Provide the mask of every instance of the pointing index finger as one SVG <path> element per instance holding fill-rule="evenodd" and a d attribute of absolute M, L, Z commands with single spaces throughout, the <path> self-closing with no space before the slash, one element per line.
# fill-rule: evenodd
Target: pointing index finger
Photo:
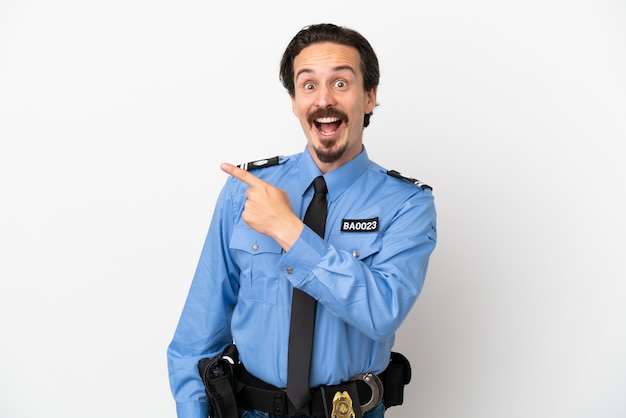
<path fill-rule="evenodd" d="M 228 174 L 249 185 L 250 186 L 254 186 L 263 183 L 263 181 L 249 172 L 229 163 L 222 163 L 220 166 L 221 170 Z"/>

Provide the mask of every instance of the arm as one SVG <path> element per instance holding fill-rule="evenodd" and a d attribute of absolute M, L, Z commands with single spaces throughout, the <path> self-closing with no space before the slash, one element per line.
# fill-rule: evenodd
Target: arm
<path fill-rule="evenodd" d="M 415 302 L 423 286 L 430 256 L 436 244 L 436 216 L 433 198 L 430 191 L 421 191 L 411 196 L 402 204 L 385 229 L 371 254 L 363 254 L 364 258 L 356 258 L 351 250 L 341 249 L 325 242 L 308 229 L 304 229 L 300 238 L 285 255 L 281 263 L 281 274 L 295 285 L 313 296 L 330 311 L 374 340 L 379 341 L 385 340 L 397 330 Z"/>
<path fill-rule="evenodd" d="M 203 385 L 196 365 L 201 358 L 214 356 L 221 352 L 225 346 L 233 342 L 230 330 L 230 319 L 236 300 L 238 283 L 236 279 L 238 275 L 229 257 L 227 240 L 233 225 L 233 212 L 227 194 L 224 189 L 218 199 L 214 214 L 176 331 L 167 351 L 168 367 L 171 390 L 176 402 L 178 418 L 207 418 L 209 410 Z"/>

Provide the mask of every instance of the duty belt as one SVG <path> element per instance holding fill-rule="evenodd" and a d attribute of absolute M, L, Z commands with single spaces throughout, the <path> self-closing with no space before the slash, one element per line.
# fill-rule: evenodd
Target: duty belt
<path fill-rule="evenodd" d="M 279 416 L 302 415 L 321 417 L 335 416 L 339 418 L 348 417 L 361 418 L 362 414 L 370 410 L 383 401 L 385 408 L 403 404 L 404 387 L 411 381 L 411 368 L 408 359 L 400 353 L 392 352 L 388 366 L 380 375 L 369 373 L 359 374 L 348 381 L 337 385 L 324 385 L 311 390 L 311 401 L 301 409 L 295 408 L 288 399 L 285 391 L 260 380 L 245 370 L 244 366 L 239 362 L 237 347 L 232 343 L 218 356 L 201 359 L 198 363 L 198 370 L 205 387 L 212 418 L 237 418 L 239 414 L 238 408 L 260 410 Z M 370 399 L 362 404 L 361 399 Z"/>
<path fill-rule="evenodd" d="M 372 409 L 381 402 L 384 391 L 383 384 L 380 377 L 371 373 L 360 374 L 354 377 L 349 381 L 338 385 L 328 386 L 322 386 L 311 389 L 311 400 L 303 409 L 297 410 L 289 401 L 285 391 L 261 382 L 242 368 L 241 377 L 238 382 L 240 386 L 237 398 L 239 405 L 245 409 L 254 410 L 259 410 L 280 416 L 289 416 L 301 414 L 311 416 L 326 417 L 328 409 L 332 409 L 332 396 L 338 392 L 345 392 L 357 394 L 359 402 L 367 401 L 360 404 L 360 415 Z"/>

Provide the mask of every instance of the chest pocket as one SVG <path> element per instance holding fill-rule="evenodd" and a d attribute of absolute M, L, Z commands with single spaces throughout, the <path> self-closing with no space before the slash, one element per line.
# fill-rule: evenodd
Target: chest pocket
<path fill-rule="evenodd" d="M 274 239 L 246 227 L 238 227 L 233 232 L 230 243 L 230 248 L 240 269 L 240 286 L 239 297 L 248 300 L 272 305 L 276 304 L 279 290 L 278 265 L 279 258 L 282 253 L 282 248 Z"/>

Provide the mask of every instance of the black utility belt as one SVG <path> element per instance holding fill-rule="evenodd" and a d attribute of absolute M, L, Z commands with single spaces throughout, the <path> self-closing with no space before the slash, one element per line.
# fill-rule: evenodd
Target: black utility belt
<path fill-rule="evenodd" d="M 349 381 L 335 385 L 325 385 L 311 389 L 311 400 L 302 408 L 298 409 L 294 407 L 287 397 L 286 391 L 277 388 L 261 387 L 248 377 L 247 372 L 242 366 L 239 377 L 240 389 L 236 396 L 239 406 L 245 409 L 263 411 L 280 416 L 287 416 L 300 415 L 322 417 L 336 416 L 333 410 L 338 409 L 348 411 L 353 409 L 352 415 L 357 418 L 373 408 L 383 400 L 384 389 L 381 377 L 370 373 L 361 374 L 354 377 Z"/>
<path fill-rule="evenodd" d="M 311 401 L 301 409 L 296 409 L 289 400 L 285 391 L 261 381 L 246 371 L 242 364 L 238 361 L 238 355 L 235 345 L 227 347 L 222 355 L 201 360 L 198 365 L 210 405 L 212 418 L 237 418 L 239 408 L 264 411 L 279 416 L 305 415 L 318 417 L 347 416 L 351 414 L 356 418 L 361 418 L 363 414 L 376 406 L 382 401 L 386 408 L 403 403 L 404 386 L 410 382 L 411 370 L 409 361 L 400 353 L 392 352 L 389 364 L 386 370 L 377 376 L 371 373 L 360 374 L 345 382 L 335 385 L 326 385 L 311 389 Z"/>

